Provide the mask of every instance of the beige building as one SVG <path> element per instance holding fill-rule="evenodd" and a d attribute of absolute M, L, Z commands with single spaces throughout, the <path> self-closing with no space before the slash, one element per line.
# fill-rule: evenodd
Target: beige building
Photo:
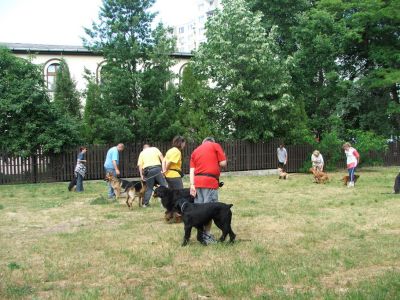
<path fill-rule="evenodd" d="M 17 56 L 25 59 L 29 59 L 34 63 L 42 66 L 44 78 L 50 93 L 54 92 L 54 87 L 56 72 L 62 57 L 65 60 L 69 68 L 72 78 L 76 83 L 77 89 L 82 92 L 86 86 L 86 81 L 84 78 L 84 72 L 85 68 L 89 70 L 99 78 L 101 68 L 106 62 L 101 54 L 92 52 L 81 46 L 55 45 L 32 44 L 12 43 L 0 43 L 2 45 L 8 48 Z M 184 68 L 191 58 L 192 55 L 188 53 L 174 53 L 170 55 L 174 58 L 175 63 L 171 70 L 174 74 L 178 75 L 176 81 L 178 82 Z"/>

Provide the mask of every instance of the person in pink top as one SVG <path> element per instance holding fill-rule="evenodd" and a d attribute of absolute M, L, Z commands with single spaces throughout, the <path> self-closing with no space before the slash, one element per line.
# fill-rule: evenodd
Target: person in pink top
<path fill-rule="evenodd" d="M 354 187 L 354 177 L 356 168 L 359 164 L 360 156 L 358 152 L 355 148 L 352 147 L 350 143 L 347 142 L 343 144 L 343 148 L 346 155 L 346 159 L 347 167 L 349 175 L 349 180 L 348 187 Z"/>

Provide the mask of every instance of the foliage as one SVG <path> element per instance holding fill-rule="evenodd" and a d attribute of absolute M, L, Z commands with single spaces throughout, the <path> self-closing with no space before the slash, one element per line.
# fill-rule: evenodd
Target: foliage
<path fill-rule="evenodd" d="M 155 0 L 134 0 L 130 1 L 118 0 L 105 0 L 99 14 L 99 21 L 93 24 L 91 29 L 85 29 L 88 37 L 84 42 L 86 46 L 94 51 L 101 51 L 107 62 L 102 69 L 99 87 L 99 93 L 91 93 L 91 97 L 101 97 L 97 100 L 89 100 L 101 104 L 95 115 L 90 116 L 92 131 L 90 139 L 108 142 L 151 139 L 170 139 L 172 132 L 178 129 L 175 113 L 178 109 L 172 110 L 170 105 L 179 105 L 167 86 L 174 79 L 170 68 L 173 64 L 170 54 L 175 50 L 175 42 L 171 36 L 171 30 L 160 24 L 152 31 L 151 24 L 155 15 L 149 11 Z M 170 113 L 161 117 L 157 114 L 165 110 Z"/>
<path fill-rule="evenodd" d="M 385 152 L 388 148 L 387 140 L 382 136 L 380 136 L 370 131 L 352 130 L 348 132 L 349 136 L 354 142 L 354 146 L 360 154 L 361 158 L 360 163 L 367 165 L 381 164 L 383 161 L 381 154 Z M 370 152 L 379 154 L 375 157 L 367 156 L 366 154 L 370 153 Z"/>
<path fill-rule="evenodd" d="M 262 25 L 262 15 L 259 13 L 253 14 L 244 0 L 223 0 L 224 10 L 216 12 L 206 25 L 207 31 L 207 43 L 202 44 L 195 58 L 195 70 L 203 77 L 211 81 L 210 87 L 213 107 L 217 114 L 219 123 L 223 125 L 223 133 L 226 137 L 247 140 L 265 140 L 274 136 L 275 130 L 281 126 L 287 126 L 289 120 L 285 119 L 285 110 L 293 105 L 293 99 L 288 90 L 290 79 L 287 67 L 290 61 L 282 57 L 276 41 L 276 29 L 274 28 L 268 33 Z"/>
<path fill-rule="evenodd" d="M 68 115 L 61 114 L 49 100 L 49 99 L 40 68 L 28 61 L 14 56 L 7 49 L 0 49 L 0 130 L 1 134 L 0 141 L 0 148 L 4 149 L 14 154 L 22 156 L 28 156 L 34 154 L 40 148 L 47 152 L 59 152 L 64 147 L 78 144 L 80 141 L 77 125 Z"/>
<path fill-rule="evenodd" d="M 178 117 L 184 129 L 185 127 L 184 135 L 190 140 L 200 142 L 207 136 L 213 136 L 219 140 L 223 140 L 222 130 L 221 125 L 218 121 L 218 116 L 213 106 L 212 96 L 210 98 L 210 90 L 207 85 L 209 83 L 204 79 L 200 79 L 193 69 L 193 63 L 190 63 L 184 68 L 179 89 L 179 94 L 182 99 L 182 103 L 180 107 Z"/>
<path fill-rule="evenodd" d="M 323 156 L 326 170 L 333 170 L 342 165 L 345 165 L 344 161 L 345 157 L 343 153 L 342 146 L 344 141 L 340 139 L 339 134 L 335 131 L 331 132 L 323 135 L 321 141 L 318 143 L 314 144 L 314 146 Z"/>
<path fill-rule="evenodd" d="M 80 95 L 76 88 L 76 83 L 71 79 L 69 68 L 67 64 L 64 59 L 61 59 L 56 75 L 55 87 L 54 96 L 54 103 L 56 107 L 61 113 L 65 113 L 72 117 L 77 119 L 81 119 L 81 104 Z"/>

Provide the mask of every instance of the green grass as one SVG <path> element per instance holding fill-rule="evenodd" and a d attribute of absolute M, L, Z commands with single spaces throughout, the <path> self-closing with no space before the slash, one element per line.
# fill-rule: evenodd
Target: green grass
<path fill-rule="evenodd" d="M 274 176 L 224 177 L 225 186 L 220 190 L 220 201 L 234 204 L 232 225 L 238 240 L 234 245 L 220 244 L 203 247 L 196 241 L 194 229 L 189 247 L 181 247 L 183 224 L 165 224 L 163 211 L 154 199 L 150 208 L 141 209 L 135 203 L 132 210 L 127 209 L 122 197 L 117 204 L 106 199 L 106 186 L 104 182 L 85 182 L 85 193 L 71 193 L 67 191 L 67 183 L 5 186 L 0 186 L 0 299 L 233 299 L 400 299 L 400 196 L 391 194 L 397 168 L 371 168 L 358 170 L 361 177 L 355 189 L 347 189 L 338 181 L 345 172 L 331 173 L 332 180 L 326 185 L 313 185 L 311 175 L 293 173 L 288 181 L 280 181 Z M 219 235 L 215 225 L 212 232 Z"/>

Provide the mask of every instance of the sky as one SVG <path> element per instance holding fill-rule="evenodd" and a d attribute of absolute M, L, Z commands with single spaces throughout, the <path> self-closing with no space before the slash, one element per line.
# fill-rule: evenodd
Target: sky
<path fill-rule="evenodd" d="M 85 36 L 83 27 L 90 27 L 93 21 L 97 20 L 98 12 L 103 0 L 0 0 L 0 42 L 15 43 L 27 43 L 69 45 L 82 45 L 81 37 Z M 166 24 L 172 26 L 186 23 L 193 17 L 195 9 L 195 0 L 157 0 L 152 10 L 159 12 L 155 22 L 161 21 Z"/>

